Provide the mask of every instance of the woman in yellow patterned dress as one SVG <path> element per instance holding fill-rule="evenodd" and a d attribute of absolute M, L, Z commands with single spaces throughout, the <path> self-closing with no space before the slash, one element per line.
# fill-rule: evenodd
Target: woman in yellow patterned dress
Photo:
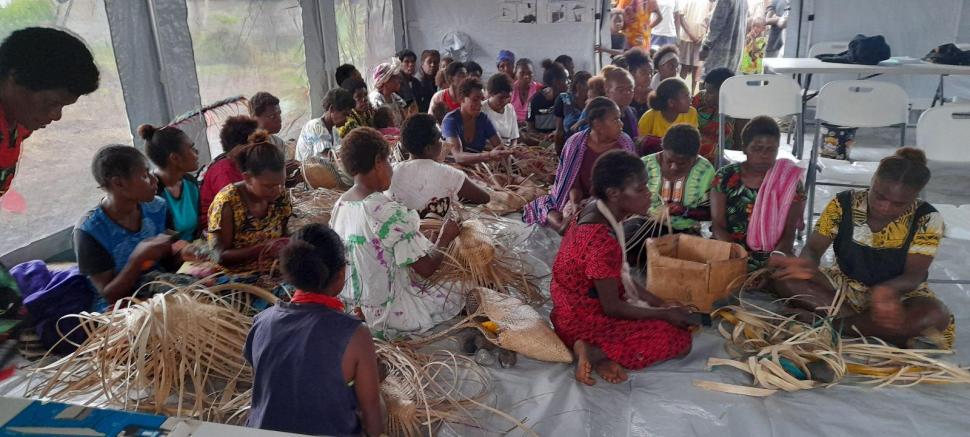
<path fill-rule="evenodd" d="M 901 347 L 932 347 L 944 349 L 952 349 L 955 329 L 953 318 L 946 307 L 929 288 L 926 282 L 928 271 L 942 239 L 944 226 L 941 214 L 928 203 L 917 198 L 931 177 L 924 152 L 911 148 L 901 148 L 892 156 L 882 159 L 868 190 L 842 192 L 828 204 L 800 256 L 804 262 L 817 266 L 828 247 L 834 244 L 836 263 L 830 267 L 821 267 L 812 279 L 779 281 L 776 288 L 784 297 L 792 297 L 795 305 L 824 315 L 842 291 L 845 299 L 837 315 L 837 325 L 846 333 L 854 333 L 853 326 L 865 335 L 877 337 Z"/>
<path fill-rule="evenodd" d="M 244 175 L 244 180 L 224 187 L 216 196 L 209 209 L 208 240 L 219 255 L 219 264 L 231 271 L 240 272 L 260 269 L 262 263 L 269 263 L 276 259 L 283 244 L 278 241 L 286 235 L 286 228 L 292 209 L 288 194 L 283 187 L 286 179 L 284 156 L 268 139 L 266 131 L 258 131 L 250 136 L 249 143 L 235 155 L 237 165 Z"/>

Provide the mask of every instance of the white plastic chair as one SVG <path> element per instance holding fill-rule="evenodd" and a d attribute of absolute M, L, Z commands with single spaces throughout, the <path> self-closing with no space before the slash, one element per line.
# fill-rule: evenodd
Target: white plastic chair
<path fill-rule="evenodd" d="M 719 169 L 724 159 L 724 150 L 725 134 L 723 128 L 726 117 L 748 119 L 762 115 L 776 117 L 795 116 L 794 125 L 800 126 L 798 119 L 801 115 L 800 88 L 793 79 L 780 75 L 743 75 L 729 78 L 721 85 L 719 93 L 719 114 L 718 147 L 716 164 Z M 797 136 L 795 148 L 800 150 L 803 136 L 800 132 L 796 132 Z"/>
<path fill-rule="evenodd" d="M 822 54 L 838 54 L 848 50 L 849 41 L 828 41 L 813 44 L 809 49 L 807 57 L 813 58 Z M 797 82 L 803 86 L 802 93 L 802 106 L 801 111 L 803 115 L 807 113 L 807 108 L 815 106 L 815 102 L 818 91 L 810 88 L 812 82 L 813 74 L 806 75 L 803 83 L 802 75 L 798 74 L 796 78 Z M 789 132 L 787 141 L 790 142 L 792 133 Z M 826 81 L 821 81 L 818 83 L 823 83 Z M 801 157 L 801 153 L 799 153 L 799 158 Z"/>
<path fill-rule="evenodd" d="M 897 85 L 887 82 L 854 80 L 856 81 L 833 81 L 822 87 L 819 93 L 816 114 L 816 128 L 806 181 L 806 188 L 808 192 L 808 229 L 813 229 L 815 188 L 817 185 L 856 188 L 865 188 L 869 185 L 843 184 L 817 181 L 818 173 L 819 154 L 822 140 L 820 125 L 824 122 L 832 125 L 867 128 L 897 126 L 901 127 L 900 148 L 904 145 L 908 115 L 908 97 L 905 91 Z"/>
<path fill-rule="evenodd" d="M 965 163 L 970 161 L 970 155 L 966 147 L 966 141 L 970 136 L 970 105 L 964 104 L 952 104 L 944 107 L 936 107 L 926 110 L 920 117 L 917 124 L 916 139 L 917 146 L 924 151 L 930 160 Z"/>

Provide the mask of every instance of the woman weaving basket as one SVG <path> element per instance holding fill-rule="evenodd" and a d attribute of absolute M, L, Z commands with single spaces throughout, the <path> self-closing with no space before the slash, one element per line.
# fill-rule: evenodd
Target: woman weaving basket
<path fill-rule="evenodd" d="M 423 332 L 457 315 L 464 303 L 461 296 L 436 287 L 423 285 L 415 275 L 425 278 L 432 276 L 442 264 L 444 250 L 458 234 L 458 226 L 452 221 L 445 221 L 436 242 L 429 241 L 419 230 L 420 220 L 416 212 L 390 199 L 384 193 L 391 184 L 393 170 L 389 161 L 389 146 L 379 132 L 371 128 L 357 128 L 344 139 L 340 152 L 341 163 L 354 178 L 355 185 L 341 197 L 334 207 L 330 225 L 342 238 L 347 249 L 348 279 L 340 297 L 362 315 L 374 335 L 380 338 L 390 339 L 411 333 Z"/>
<path fill-rule="evenodd" d="M 778 281 L 775 288 L 783 297 L 792 297 L 796 306 L 825 315 L 832 303 L 845 298 L 836 316 L 843 333 L 854 333 L 853 327 L 863 335 L 874 336 L 901 347 L 951 349 L 954 341 L 955 323 L 946 306 L 937 299 L 926 283 L 928 271 L 942 239 L 944 226 L 942 215 L 930 204 L 917 198 L 930 179 L 924 152 L 910 148 L 901 148 L 893 156 L 882 159 L 868 190 L 841 192 L 826 207 L 799 257 L 816 269 L 824 253 L 834 244 L 836 263 L 830 267 L 819 268 L 811 279 Z"/>
<path fill-rule="evenodd" d="M 526 205 L 523 220 L 527 223 L 547 224 L 559 232 L 564 232 L 569 220 L 592 194 L 592 181 L 593 165 L 598 157 L 611 150 L 618 149 L 635 152 L 635 146 L 629 136 L 622 132 L 623 124 L 619 107 L 611 100 L 605 97 L 597 97 L 590 101 L 586 109 L 590 127 L 571 136 L 563 149 L 562 158 L 557 168 L 555 181 L 549 195 L 540 197 Z"/>

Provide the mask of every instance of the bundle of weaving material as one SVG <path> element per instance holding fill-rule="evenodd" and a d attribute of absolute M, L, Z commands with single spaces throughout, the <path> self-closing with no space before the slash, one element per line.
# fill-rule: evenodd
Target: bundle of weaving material
<path fill-rule="evenodd" d="M 694 381 L 696 386 L 710 390 L 753 396 L 769 396 L 780 390 L 795 391 L 839 384 L 870 385 L 880 387 L 891 385 L 909 386 L 921 383 L 970 383 L 970 369 L 935 358 L 953 352 L 948 350 L 908 349 L 898 348 L 878 339 L 866 337 L 856 332 L 856 336 L 850 337 L 832 328 L 833 317 L 844 302 L 844 290 L 839 290 L 827 317 L 818 317 L 812 326 L 797 320 L 795 315 L 785 316 L 742 299 L 740 304 L 722 308 L 714 312 L 714 316 L 720 318 L 717 330 L 728 342 L 728 349 L 733 359 L 711 358 L 708 362 L 709 367 L 727 366 L 741 370 L 751 375 L 753 380 L 752 386 L 733 385 L 709 381 Z M 747 282 L 757 281 L 766 271 L 751 273 Z"/>
<path fill-rule="evenodd" d="M 130 298 L 122 299 L 108 314 L 84 313 L 74 316 L 80 320 L 79 328 L 87 332 L 87 340 L 73 353 L 53 363 L 36 368 L 34 375 L 47 378 L 45 382 L 28 390 L 28 396 L 61 401 L 89 398 L 90 405 L 174 416 L 184 416 L 224 423 L 241 423 L 250 404 L 251 369 L 242 357 L 245 341 L 252 323 L 252 302 L 257 298 L 275 303 L 276 297 L 264 290 L 242 284 L 230 284 L 206 289 L 200 286 L 185 287 L 141 301 Z"/>
<path fill-rule="evenodd" d="M 295 230 L 312 223 L 320 223 L 325 225 L 329 225 L 332 211 L 334 205 L 343 193 L 342 191 L 324 188 L 317 188 L 308 190 L 296 189 L 290 190 L 291 199 L 293 211 L 288 225 L 289 229 Z"/>
<path fill-rule="evenodd" d="M 532 430 L 511 416 L 484 403 L 491 390 L 490 380 L 486 371 L 470 359 L 444 351 L 426 354 L 404 344 L 392 344 L 375 339 L 378 360 L 386 376 L 381 384 L 381 391 L 387 410 L 387 434 L 393 436 L 419 436 L 436 435 L 439 427 L 457 425 L 479 428 L 475 415 L 480 411 L 498 415 L 530 435 L 536 435 Z"/>
<path fill-rule="evenodd" d="M 559 157 L 554 147 L 517 147 L 516 150 L 520 156 L 512 160 L 512 168 L 516 174 L 522 177 L 531 179 L 543 185 L 550 185 L 554 182 L 556 169 L 559 161 Z"/>
<path fill-rule="evenodd" d="M 485 287 L 520 296 L 522 300 L 531 305 L 539 305 L 545 300 L 538 288 L 538 279 L 532 273 L 531 267 L 513 251 L 501 245 L 480 220 L 463 220 L 458 237 L 449 246 L 446 252 L 445 264 L 430 278 L 430 282 L 441 285 L 459 284 L 463 293 L 477 287 Z M 443 223 L 440 219 L 426 218 L 421 221 L 421 231 L 427 235 L 437 236 Z"/>
<path fill-rule="evenodd" d="M 489 192 L 491 199 L 488 204 L 481 206 L 483 210 L 499 215 L 503 215 L 521 211 L 525 205 L 538 197 L 548 193 L 548 191 L 540 181 L 538 175 L 520 175 L 506 161 L 496 164 L 480 163 L 473 166 L 457 166 L 471 179 L 484 186 Z"/>

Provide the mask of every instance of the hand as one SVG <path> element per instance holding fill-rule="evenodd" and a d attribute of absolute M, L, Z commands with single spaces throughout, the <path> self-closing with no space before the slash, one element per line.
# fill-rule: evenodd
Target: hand
<path fill-rule="evenodd" d="M 490 152 L 489 160 L 501 160 L 513 155 L 514 151 L 503 148 L 499 149 L 498 148 Z"/>
<path fill-rule="evenodd" d="M 668 212 L 670 216 L 682 216 L 687 209 L 682 203 L 678 202 L 672 202 L 667 204 Z"/>
<path fill-rule="evenodd" d="M 601 44 L 594 44 L 593 49 L 595 54 L 596 53 L 602 53 L 603 51 Z"/>
<path fill-rule="evenodd" d="M 570 218 L 574 216 L 578 212 L 579 208 L 577 204 L 571 201 L 567 201 L 567 203 L 564 207 L 562 213 L 564 220 L 568 222 Z"/>
<path fill-rule="evenodd" d="M 694 325 L 691 319 L 691 312 L 685 307 L 675 307 L 664 310 L 662 319 L 681 329 L 686 329 Z"/>
<path fill-rule="evenodd" d="M 705 61 L 708 57 L 709 55 L 710 49 L 706 48 L 702 48 L 700 52 L 699 53 L 699 58 L 701 61 Z"/>
<path fill-rule="evenodd" d="M 548 141 L 551 142 L 555 140 L 555 132 L 551 132 L 549 133 L 544 135 L 543 137 L 544 141 Z"/>
<path fill-rule="evenodd" d="M 904 321 L 904 313 L 902 304 L 895 290 L 889 287 L 877 285 L 871 288 L 871 301 L 872 307 L 871 311 L 873 322 L 878 326 L 889 329 L 895 330 L 901 328 Z"/>
<path fill-rule="evenodd" d="M 803 258 L 783 256 L 778 254 L 773 254 L 769 259 L 768 266 L 774 268 L 772 275 L 773 279 L 778 280 L 787 280 L 791 279 L 802 280 L 809 280 L 813 278 L 817 270 L 813 263 L 809 260 Z"/>
<path fill-rule="evenodd" d="M 131 258 L 141 263 L 152 262 L 157 261 L 172 253 L 172 236 L 163 234 L 141 241 L 135 248 L 132 253 Z"/>
<path fill-rule="evenodd" d="M 443 223 L 441 228 L 439 232 L 438 240 L 438 244 L 442 245 L 446 245 L 451 243 L 458 236 L 460 232 L 460 227 L 457 222 L 452 219 L 448 219 Z"/>

